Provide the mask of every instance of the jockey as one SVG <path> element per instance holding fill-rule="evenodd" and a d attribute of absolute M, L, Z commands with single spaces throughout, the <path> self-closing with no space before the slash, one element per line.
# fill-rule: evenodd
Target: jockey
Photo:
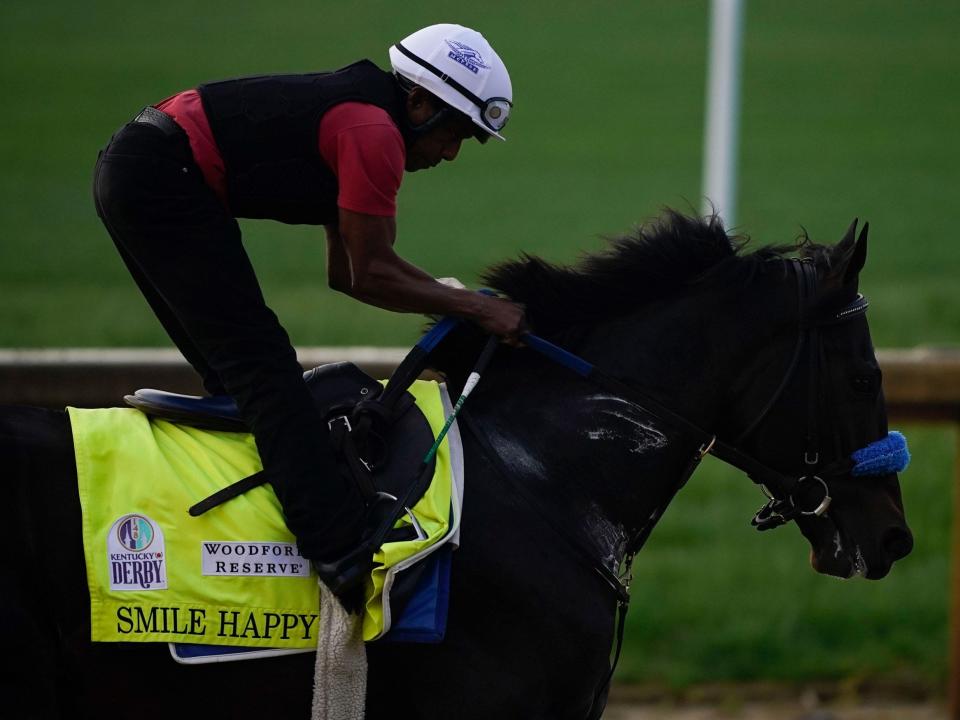
<path fill-rule="evenodd" d="M 444 24 L 421 29 L 390 48 L 391 74 L 367 59 L 328 73 L 256 76 L 203 84 L 146 108 L 115 134 L 98 158 L 93 189 L 97 211 L 132 276 L 168 334 L 202 378 L 207 393 L 231 395 L 254 436 L 265 469 L 303 556 L 330 564 L 348 553 L 364 532 L 367 512 L 358 489 L 338 473 L 333 455 L 324 439 L 328 431 L 308 392 L 290 338 L 266 303 L 242 243 L 237 218 L 258 218 L 325 226 L 328 285 L 364 303 L 394 311 L 456 316 L 472 320 L 491 333 L 514 343 L 525 332 L 524 311 L 514 303 L 443 284 L 396 254 L 396 197 L 403 175 L 455 159 L 464 140 L 500 138 L 512 106 L 512 86 L 504 63 L 480 33 L 458 25 Z"/>

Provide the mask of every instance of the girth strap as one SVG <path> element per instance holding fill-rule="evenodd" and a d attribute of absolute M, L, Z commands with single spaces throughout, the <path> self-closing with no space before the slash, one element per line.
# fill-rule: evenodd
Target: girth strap
<path fill-rule="evenodd" d="M 605 709 L 609 688 L 621 655 L 625 633 L 625 623 L 629 602 L 620 602 L 617 609 L 614 650 L 610 668 L 604 681 L 600 684 L 595 692 L 593 704 L 587 720 L 599 720 L 602 716 Z"/>
<path fill-rule="evenodd" d="M 361 457 L 351 430 L 350 422 L 346 416 L 341 416 L 330 420 L 330 443 L 335 452 L 338 463 L 342 462 L 347 467 L 340 469 L 344 476 L 353 480 L 359 489 L 364 501 L 368 504 L 376 498 L 377 492 L 368 464 Z M 370 436 L 368 430 L 363 442 L 368 442 Z"/>

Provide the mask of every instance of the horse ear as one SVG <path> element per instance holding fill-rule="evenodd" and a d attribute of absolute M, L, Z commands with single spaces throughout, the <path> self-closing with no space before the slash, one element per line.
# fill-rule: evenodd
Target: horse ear
<path fill-rule="evenodd" d="M 854 282 L 865 264 L 869 223 L 865 223 L 858 239 L 856 232 L 858 219 L 855 218 L 840 241 L 833 249 L 830 276 L 840 281 L 845 285 Z"/>
<path fill-rule="evenodd" d="M 854 218 L 843 237 L 837 245 L 835 250 L 844 254 L 848 253 L 853 246 L 856 238 L 856 231 L 858 223 L 858 218 Z"/>
<path fill-rule="evenodd" d="M 869 227 L 868 221 L 864 225 L 857 240 L 844 274 L 844 280 L 845 284 L 849 284 L 858 276 L 865 264 L 867 253 L 867 242 Z"/>

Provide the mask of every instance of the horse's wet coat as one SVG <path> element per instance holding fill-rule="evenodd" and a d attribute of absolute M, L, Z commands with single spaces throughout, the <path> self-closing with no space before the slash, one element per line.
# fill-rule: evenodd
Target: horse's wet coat
<path fill-rule="evenodd" d="M 464 432 L 466 488 L 460 550 L 454 555 L 448 635 L 441 645 L 369 645 L 368 717 L 567 719 L 595 717 L 601 704 L 617 600 L 593 568 L 572 555 L 555 535 L 558 523 L 608 568 L 620 563 L 629 539 L 661 515 L 698 445 L 684 434 L 527 351 L 503 348 L 470 401 L 470 414 L 487 434 L 496 459 Z M 796 292 L 777 250 L 740 258 L 719 224 L 670 215 L 658 226 L 643 230 L 639 238 L 618 241 L 610 254 L 590 257 L 575 273 L 530 260 L 502 267 L 491 283 L 527 305 L 534 328 L 617 375 L 628 378 L 703 427 L 733 434 L 743 429 L 767 399 L 790 355 L 796 326 Z M 30 695 L 71 717 L 244 718 L 305 717 L 309 715 L 312 656 L 194 667 L 173 664 L 164 646 L 90 643 L 70 432 L 62 412 L 0 410 L 0 438 L 5 456 L 18 458 L 6 481 L 15 489 L 14 516 L 5 528 L 7 544 L 28 541 L 15 572 L 6 574 L 5 617 L 23 619 L 15 641 L 26 671 L 7 679 L 2 704 Z M 909 549 L 904 542 L 892 553 L 882 538 L 893 529 L 906 534 L 896 475 L 839 488 L 830 516 L 802 522 L 801 529 L 813 545 L 820 571 L 844 576 L 863 559 L 879 577 Z M 876 366 L 864 318 L 832 332 L 830 413 L 835 415 L 836 444 L 862 448 L 887 431 L 881 395 L 850 400 L 846 365 Z M 792 470 L 800 425 L 789 404 L 772 412 L 750 449 L 773 466 Z M 436 349 L 436 364 L 456 388 L 485 339 L 465 328 Z M 812 246 L 803 251 L 816 258 L 826 290 L 846 275 L 852 254 L 849 244 L 835 251 Z M 536 512 L 518 490 L 519 482 L 540 500 Z"/>
<path fill-rule="evenodd" d="M 491 444 L 500 457 L 510 458 L 511 469 L 521 475 L 527 475 L 533 477 L 542 477 L 547 471 L 547 467 L 524 446 L 518 442 L 515 437 L 501 432 L 496 428 L 489 428 L 488 435 Z"/>
<path fill-rule="evenodd" d="M 617 572 L 629 539 L 626 530 L 623 525 L 612 521 L 606 517 L 599 505 L 595 503 L 590 505 L 583 517 L 583 524 L 587 535 L 592 541 L 598 552 L 598 561 L 612 571 Z"/>

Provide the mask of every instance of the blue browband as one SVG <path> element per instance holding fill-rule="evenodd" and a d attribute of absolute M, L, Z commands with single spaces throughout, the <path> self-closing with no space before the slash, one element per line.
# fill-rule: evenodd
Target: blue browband
<path fill-rule="evenodd" d="M 897 431 L 890 431 L 888 435 L 853 453 L 852 458 L 855 464 L 851 472 L 855 476 L 861 476 L 882 475 L 901 472 L 906 469 L 910 461 L 910 457 L 905 436 Z"/>

